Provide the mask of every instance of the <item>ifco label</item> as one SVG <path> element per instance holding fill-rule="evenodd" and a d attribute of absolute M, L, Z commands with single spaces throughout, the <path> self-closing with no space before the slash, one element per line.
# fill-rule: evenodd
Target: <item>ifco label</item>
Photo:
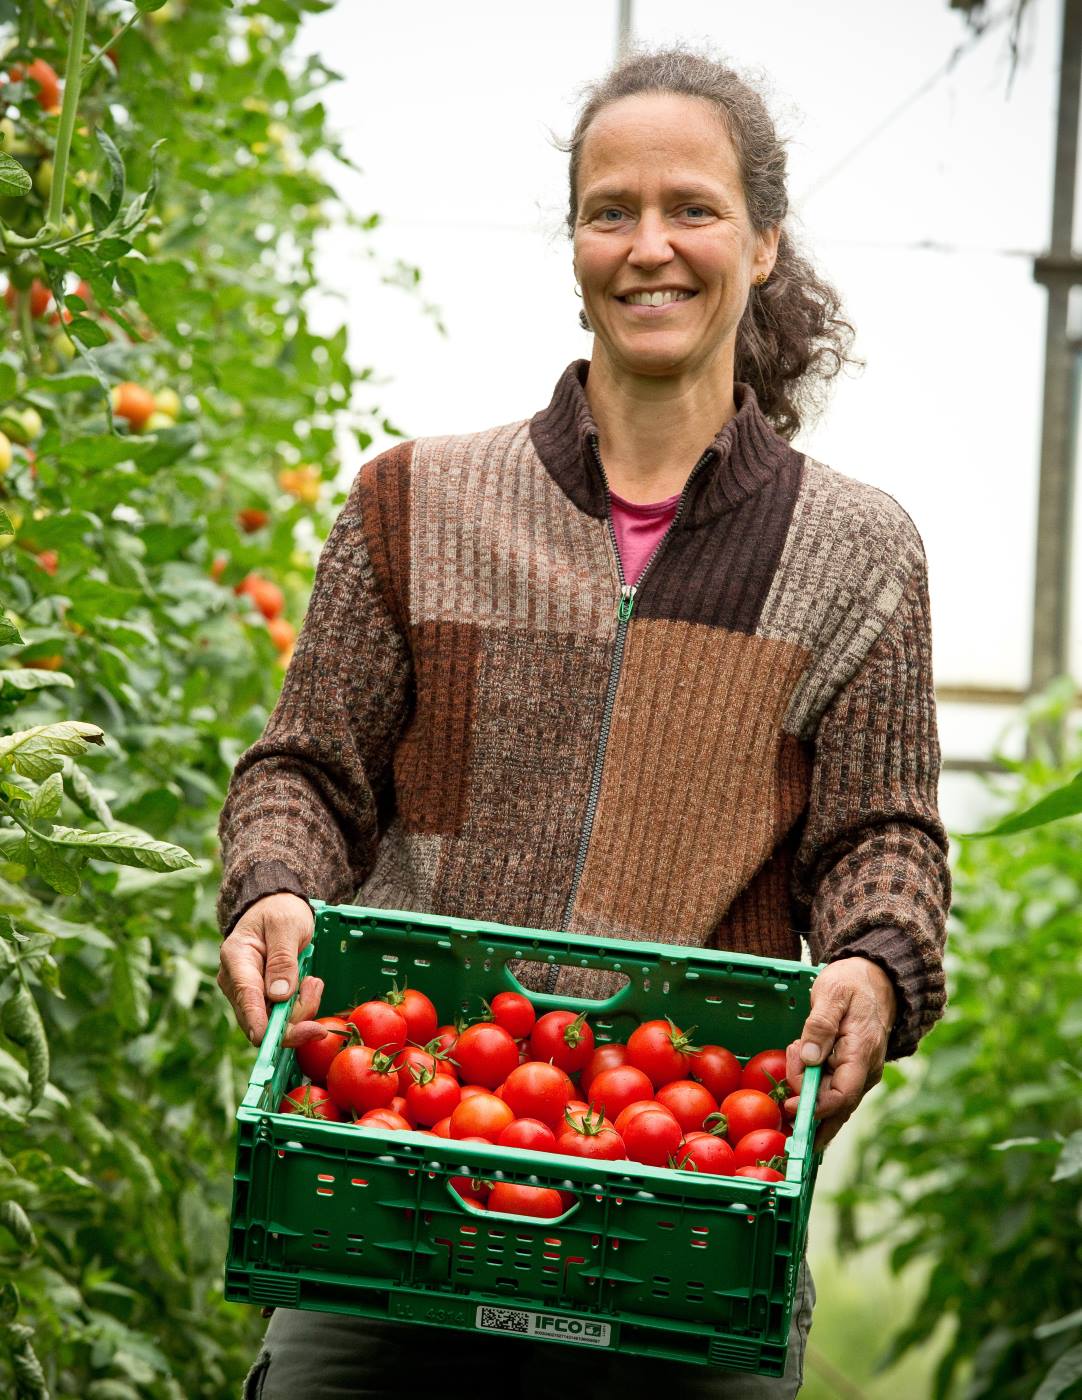
<path fill-rule="evenodd" d="M 480 1329 L 532 1337 L 539 1337 L 594 1346 L 606 1347 L 611 1345 L 611 1325 L 591 1318 L 572 1317 L 526 1310 L 480 1305 L 476 1311 L 475 1326 Z"/>

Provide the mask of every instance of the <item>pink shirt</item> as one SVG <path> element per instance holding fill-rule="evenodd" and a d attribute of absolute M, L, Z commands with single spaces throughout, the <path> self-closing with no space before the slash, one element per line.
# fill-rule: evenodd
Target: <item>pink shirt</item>
<path fill-rule="evenodd" d="M 644 567 L 675 516 L 681 492 L 656 503 L 641 504 L 631 503 L 610 491 L 611 514 L 625 581 L 630 585 L 636 585 Z"/>

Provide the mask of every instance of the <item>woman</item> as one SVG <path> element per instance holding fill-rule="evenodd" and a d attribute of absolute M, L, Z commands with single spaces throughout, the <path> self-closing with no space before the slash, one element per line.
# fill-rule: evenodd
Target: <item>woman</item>
<path fill-rule="evenodd" d="M 592 355 L 565 370 L 549 406 L 527 423 L 397 447 L 363 467 L 323 552 L 306 623 L 266 733 L 238 762 L 222 817 L 222 986 L 254 1043 L 261 1041 L 270 1002 L 290 996 L 313 919 L 304 897 L 460 915 L 514 924 L 800 957 L 800 933 L 822 963 L 803 1037 L 788 1048 L 790 1084 L 798 1091 L 804 1063 L 825 1062 L 816 1145 L 825 1146 L 881 1074 L 884 1058 L 909 1054 L 944 1008 L 942 954 L 950 882 L 936 800 L 938 770 L 924 553 L 912 522 L 891 498 L 803 456 L 789 446 L 815 386 L 843 365 L 851 330 L 786 233 L 785 157 L 760 96 L 729 69 L 678 50 L 630 57 L 591 92 L 570 143 L 570 233 Z M 401 1364 L 418 1392 L 426 1357 L 442 1394 L 478 1394 L 477 1377 L 498 1369 L 500 1394 L 548 1394 L 569 1358 L 557 1348 L 277 1310 L 249 1394 L 388 1395 Z M 665 1366 L 666 1394 L 791 1397 L 799 1388 L 814 1291 L 804 1266 L 783 1379 Z M 660 1383 L 649 1362 L 594 1355 L 570 1358 L 580 1374 L 634 1395 Z M 290 1043 L 313 1037 L 321 985 L 308 978 L 297 1001 Z M 597 975 L 564 968 L 546 990 L 597 996 Z M 526 964 L 519 977 L 538 988 L 546 975 Z"/>

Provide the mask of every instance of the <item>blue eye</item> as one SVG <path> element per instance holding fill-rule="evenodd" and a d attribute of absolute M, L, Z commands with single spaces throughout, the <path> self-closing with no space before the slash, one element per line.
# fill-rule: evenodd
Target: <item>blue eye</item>
<path fill-rule="evenodd" d="M 599 216 L 602 221 L 609 222 L 613 222 L 623 218 L 623 211 L 617 208 L 610 207 L 600 211 Z M 609 218 L 610 215 L 615 217 Z"/>
<path fill-rule="evenodd" d="M 693 217 L 697 215 L 705 216 L 709 217 L 709 211 L 702 206 L 689 206 L 685 208 L 685 214 Z"/>

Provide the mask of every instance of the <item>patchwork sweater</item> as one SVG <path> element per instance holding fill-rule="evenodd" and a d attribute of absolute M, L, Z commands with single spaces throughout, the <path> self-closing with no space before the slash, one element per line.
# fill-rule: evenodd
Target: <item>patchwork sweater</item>
<path fill-rule="evenodd" d="M 688 479 L 675 518 L 634 588 L 623 582 L 597 434 L 584 391 L 587 361 L 567 368 L 548 407 L 530 419 L 470 435 L 423 439 L 397 446 L 362 467 L 321 554 L 308 611 L 277 702 L 260 739 L 237 760 L 219 825 L 223 872 L 217 907 L 223 935 L 258 897 L 284 890 L 325 900 L 799 959 L 803 934 L 815 962 L 864 955 L 889 972 L 899 1000 L 888 1056 L 908 1055 L 944 1009 L 943 945 L 951 885 L 937 803 L 938 763 L 925 557 L 916 527 L 892 498 L 799 453 L 768 424 L 749 386 L 735 386 L 736 413 L 707 448 Z M 562 967 L 552 990 L 562 995 L 603 996 L 605 972 Z"/>

